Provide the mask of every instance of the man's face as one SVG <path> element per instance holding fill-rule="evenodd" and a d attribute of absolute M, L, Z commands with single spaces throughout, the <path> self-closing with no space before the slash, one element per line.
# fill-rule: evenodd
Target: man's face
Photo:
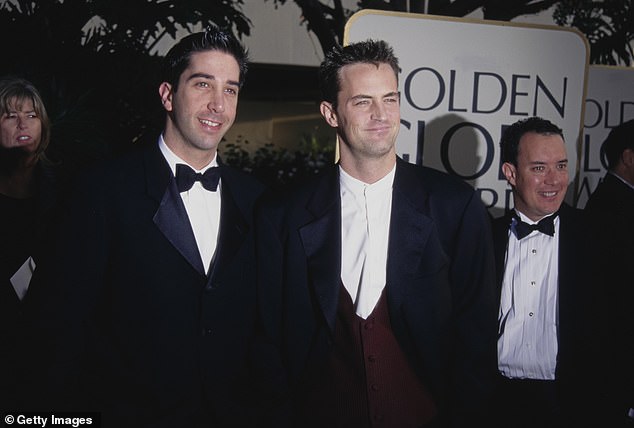
<path fill-rule="evenodd" d="M 566 150 L 564 140 L 558 134 L 544 135 L 531 132 L 524 135 L 520 140 L 517 162 L 517 167 L 510 163 L 504 163 L 502 167 L 505 175 L 510 184 L 514 187 L 514 200 L 516 209 L 535 221 L 558 210 L 564 199 L 568 185 L 568 175 Z"/>
<path fill-rule="evenodd" d="M 26 99 L 20 102 L 14 99 L 9 103 L 10 109 L 0 117 L 0 146 L 4 149 L 16 149 L 20 148 L 26 152 L 31 153 L 35 153 L 41 141 L 41 120 L 35 111 L 32 100 Z"/>
<path fill-rule="evenodd" d="M 163 104 L 168 113 L 168 117 L 164 136 L 166 144 L 180 157 L 196 166 L 196 159 L 212 159 L 221 140 L 235 120 L 238 99 L 239 83 L 239 65 L 232 55 L 217 50 L 192 53 L 188 68 L 181 74 L 177 91 L 167 82 L 162 83 L 159 90 Z"/>
<path fill-rule="evenodd" d="M 321 109 L 322 114 L 331 127 L 336 127 L 341 143 L 340 150 L 349 152 L 354 159 L 371 158 L 379 158 L 395 152 L 395 144 L 400 124 L 400 104 L 397 80 L 393 70 L 388 64 L 382 63 L 378 66 L 371 64 L 359 63 L 345 66 L 340 71 L 340 90 L 338 94 L 338 104 L 336 111 L 330 103 L 322 102 Z"/>

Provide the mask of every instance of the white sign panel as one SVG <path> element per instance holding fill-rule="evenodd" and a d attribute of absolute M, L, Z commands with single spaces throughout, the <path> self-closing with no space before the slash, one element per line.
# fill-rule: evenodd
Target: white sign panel
<path fill-rule="evenodd" d="M 496 217 L 513 204 L 510 189 L 500 172 L 499 141 L 502 129 L 518 120 L 531 116 L 540 116 L 551 120 L 563 129 L 566 140 L 572 180 L 576 172 L 577 150 L 581 128 L 588 51 L 586 39 L 578 32 L 560 27 L 439 17 L 426 15 L 362 10 L 351 17 L 346 26 L 345 44 L 374 38 L 386 40 L 394 49 L 400 61 L 399 89 L 401 93 L 401 129 L 397 143 L 397 153 L 408 161 L 425 165 L 459 176 L 478 189 L 484 202 Z"/>
<path fill-rule="evenodd" d="M 589 67 L 585 108 L 584 133 L 582 143 L 578 192 L 576 200 L 579 208 L 585 207 L 588 197 L 596 188 L 600 180 L 605 174 L 607 167 L 607 161 L 601 158 L 600 153 L 601 146 L 612 128 L 626 121 L 634 119 L 634 68 L 616 67 L 594 65 Z"/>

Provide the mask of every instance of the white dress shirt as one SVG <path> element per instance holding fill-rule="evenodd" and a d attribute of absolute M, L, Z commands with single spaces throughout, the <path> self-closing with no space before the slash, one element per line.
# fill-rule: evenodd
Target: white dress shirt
<path fill-rule="evenodd" d="M 508 240 L 498 322 L 498 369 L 507 378 L 554 380 L 558 347 L 558 281 L 559 217 L 554 219 L 555 233 L 552 237 L 535 230 L 520 241 L 510 229 Z M 530 220 L 523 214 L 518 212 L 521 219 L 530 224 L 537 223 Z"/>
<path fill-rule="evenodd" d="M 216 249 L 219 229 L 221 206 L 221 179 L 216 192 L 209 191 L 204 188 L 200 182 L 196 181 L 190 190 L 180 193 L 190 221 L 204 268 L 207 274 Z M 174 175 L 176 170 L 176 164 L 184 164 L 189 166 L 197 172 L 203 173 L 208 169 L 212 167 L 218 166 L 216 157 L 206 166 L 201 169 L 196 169 L 180 158 L 168 148 L 161 134 L 159 141 L 159 147 L 163 155 L 167 161 Z"/>
<path fill-rule="evenodd" d="M 356 313 L 365 320 L 376 305 L 385 286 L 392 197 L 392 190 L 395 168 L 380 180 L 372 184 L 367 184 L 352 177 L 340 167 L 340 187 L 342 222 L 342 243 L 341 278 L 344 286 L 352 298 Z"/>

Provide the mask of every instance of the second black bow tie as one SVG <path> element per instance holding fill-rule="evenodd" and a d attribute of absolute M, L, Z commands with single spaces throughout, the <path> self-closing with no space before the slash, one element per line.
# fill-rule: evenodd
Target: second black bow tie
<path fill-rule="evenodd" d="M 536 224 L 529 224 L 521 220 L 519 216 L 515 215 L 512 224 L 517 238 L 521 240 L 523 238 L 527 236 L 532 232 L 537 230 L 541 232 L 550 236 L 554 236 L 555 231 L 554 222 L 555 217 L 557 217 L 556 213 L 542 219 Z"/>
<path fill-rule="evenodd" d="M 196 181 L 200 181 L 204 188 L 209 191 L 216 191 L 220 178 L 220 167 L 213 167 L 208 169 L 203 173 L 198 173 L 188 166 L 183 164 L 176 164 L 176 182 L 179 192 L 188 191 Z"/>

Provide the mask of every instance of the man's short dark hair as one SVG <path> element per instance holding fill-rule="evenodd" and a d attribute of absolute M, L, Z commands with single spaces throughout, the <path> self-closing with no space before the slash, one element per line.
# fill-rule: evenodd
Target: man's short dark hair
<path fill-rule="evenodd" d="M 516 122 L 508 127 L 503 131 L 500 143 L 501 155 L 502 162 L 507 162 L 517 166 L 517 162 L 519 149 L 519 144 L 522 137 L 526 134 L 531 132 L 543 135 L 549 135 L 554 134 L 559 135 L 563 139 L 563 134 L 562 129 L 548 120 L 540 117 L 530 117 Z"/>
<path fill-rule="evenodd" d="M 611 130 L 601 147 L 601 151 L 607 160 L 608 164 L 608 169 L 613 170 L 618 164 L 624 151 L 628 149 L 634 150 L 634 119 L 622 123 Z"/>
<path fill-rule="evenodd" d="M 192 54 L 197 52 L 212 51 L 217 50 L 231 55 L 236 59 L 240 71 L 239 82 L 242 87 L 248 67 L 248 56 L 246 50 L 232 33 L 218 29 L 217 27 L 209 26 L 205 31 L 192 34 L 185 37 L 172 47 L 165 57 L 164 61 L 163 74 L 162 79 L 172 85 L 174 91 L 178 90 L 178 84 L 180 76 L 189 65 Z"/>
<path fill-rule="evenodd" d="M 319 69 L 319 81 L 322 99 L 332 104 L 335 109 L 337 105 L 337 96 L 340 89 L 340 75 L 339 71 L 345 66 L 360 63 L 366 63 L 378 66 L 383 63 L 388 64 L 393 70 L 398 81 L 399 66 L 398 60 L 389 44 L 382 40 L 369 40 L 350 44 L 344 47 L 336 46 L 326 54 L 325 58 Z"/>

